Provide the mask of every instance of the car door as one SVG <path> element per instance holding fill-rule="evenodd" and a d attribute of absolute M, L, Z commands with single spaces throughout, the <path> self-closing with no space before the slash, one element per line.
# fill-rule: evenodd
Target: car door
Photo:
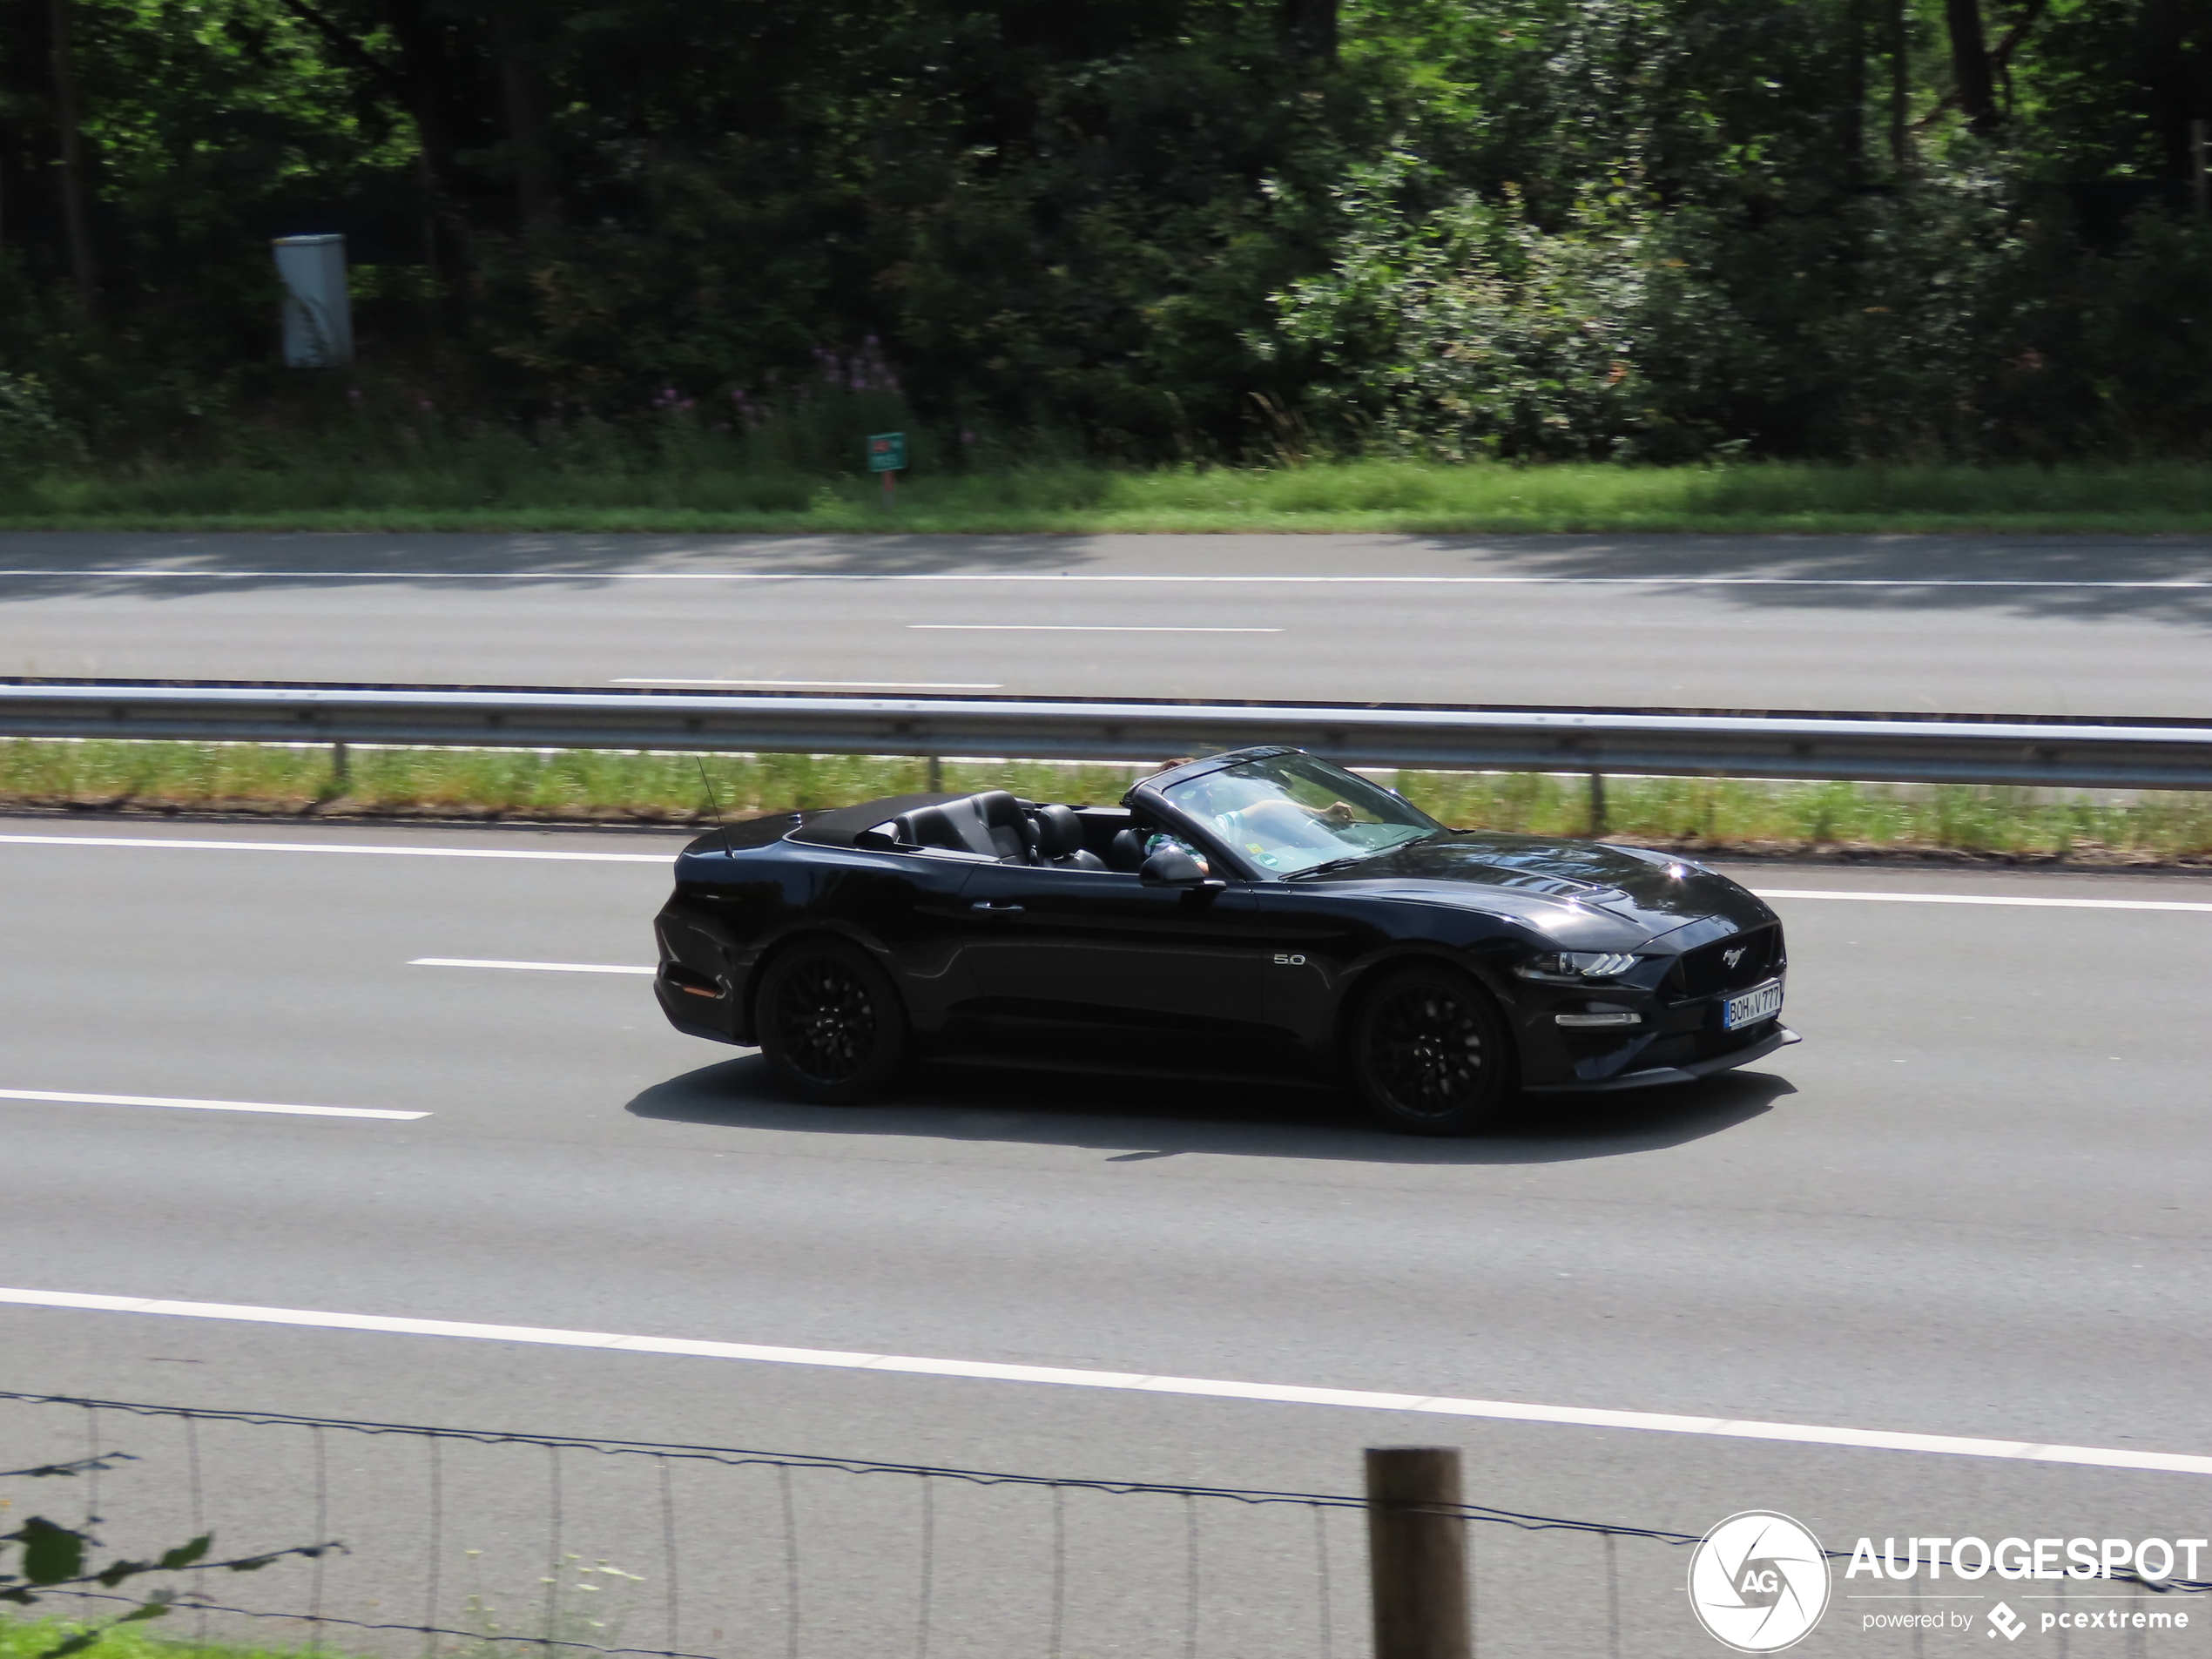
<path fill-rule="evenodd" d="M 965 931 L 964 974 L 972 1013 L 995 1021 L 1190 1031 L 1249 1031 L 1260 1022 L 1260 956 L 1251 889 L 1241 881 L 1212 892 L 1143 885 L 1134 873 L 998 865 L 978 869 L 961 893 L 972 925 Z"/>

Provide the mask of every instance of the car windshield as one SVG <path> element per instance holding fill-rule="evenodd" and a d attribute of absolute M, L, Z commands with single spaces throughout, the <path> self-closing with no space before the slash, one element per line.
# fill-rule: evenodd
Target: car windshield
<path fill-rule="evenodd" d="M 1168 800 L 1264 871 L 1290 875 L 1338 863 L 1354 862 L 1442 832 L 1444 826 L 1389 791 L 1330 764 L 1304 755 L 1286 754 L 1258 759 L 1170 784 L 1163 792 Z"/>

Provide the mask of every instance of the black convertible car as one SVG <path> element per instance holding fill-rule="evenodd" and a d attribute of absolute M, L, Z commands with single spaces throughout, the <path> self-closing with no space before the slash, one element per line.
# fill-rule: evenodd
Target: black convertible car
<path fill-rule="evenodd" d="M 1145 1072 L 1284 1073 L 1348 1082 L 1382 1123 L 1413 1134 L 1465 1133 L 1495 1116 L 1516 1092 L 1617 1089 L 1683 1081 L 1753 1061 L 1797 1038 L 1779 1022 L 1785 961 L 1781 925 L 1765 904 L 1726 877 L 1676 858 L 1631 847 L 1447 828 L 1391 791 L 1297 750 L 1264 746 L 1184 763 L 1138 782 L 1114 808 L 1030 803 L 1004 792 L 901 796 L 830 811 L 754 820 L 700 836 L 677 860 L 675 893 L 658 918 L 659 1003 L 679 1030 L 726 1042 L 756 1044 L 784 1084 L 818 1102 L 855 1102 L 883 1089 L 916 1052 Z"/>

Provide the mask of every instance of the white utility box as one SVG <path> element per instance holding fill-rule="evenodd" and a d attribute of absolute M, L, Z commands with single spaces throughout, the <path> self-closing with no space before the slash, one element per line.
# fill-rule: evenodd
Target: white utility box
<path fill-rule="evenodd" d="M 282 309 L 283 352 L 287 367 L 327 368 L 346 365 L 353 361 L 354 348 L 344 235 L 333 233 L 290 236 L 273 239 L 276 266 L 285 290 Z"/>

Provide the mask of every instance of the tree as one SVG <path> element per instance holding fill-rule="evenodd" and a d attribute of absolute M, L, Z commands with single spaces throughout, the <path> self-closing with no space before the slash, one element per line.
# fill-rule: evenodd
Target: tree
<path fill-rule="evenodd" d="M 1979 0 L 1945 0 L 1946 17 L 1958 107 L 1973 132 L 1986 135 L 1994 132 L 2000 122 L 1991 60 L 1986 46 Z"/>
<path fill-rule="evenodd" d="M 49 0 L 47 15 L 53 111 L 60 171 L 60 186 L 71 275 L 80 311 L 88 317 L 95 308 L 98 275 L 92 246 L 88 203 L 88 192 L 73 50 L 73 0 Z"/>

